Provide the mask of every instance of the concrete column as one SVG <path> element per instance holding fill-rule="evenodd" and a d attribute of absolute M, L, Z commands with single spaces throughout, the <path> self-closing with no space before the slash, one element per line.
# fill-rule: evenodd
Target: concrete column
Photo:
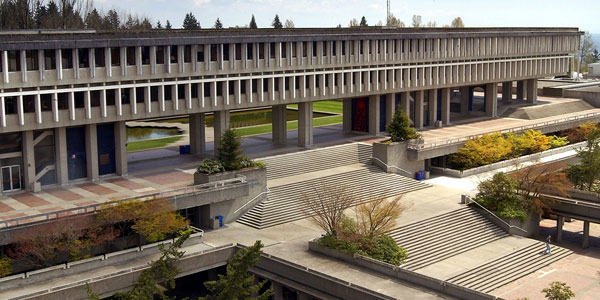
<path fill-rule="evenodd" d="M 308 147 L 312 146 L 313 142 L 313 120 L 312 116 L 313 108 L 313 102 L 302 102 L 298 104 L 298 146 L 303 147 Z"/>
<path fill-rule="evenodd" d="M 214 111 L 214 145 L 215 153 L 220 144 L 223 133 L 229 128 L 230 114 L 230 110 L 224 110 L 220 111 Z"/>
<path fill-rule="evenodd" d="M 283 287 L 280 283 L 272 281 L 271 283 L 273 290 L 273 299 L 276 300 L 282 300 L 283 298 Z"/>
<path fill-rule="evenodd" d="M 525 81 L 517 81 L 517 99 L 521 100 L 525 100 L 526 99 L 527 87 L 525 83 Z"/>
<path fill-rule="evenodd" d="M 198 155 L 202 155 L 205 151 L 205 141 L 206 137 L 205 130 L 205 117 L 204 113 L 198 113 L 194 114 L 189 114 L 189 130 L 190 146 L 191 154 Z"/>
<path fill-rule="evenodd" d="M 392 122 L 396 110 L 395 103 L 395 98 L 396 94 L 392 93 L 386 95 L 386 126 Z"/>
<path fill-rule="evenodd" d="M 85 144 L 86 148 L 87 168 L 87 173 L 88 179 L 93 181 L 98 180 L 99 176 L 98 152 L 97 139 L 97 128 L 96 124 L 90 124 L 85 126 Z"/>
<path fill-rule="evenodd" d="M 564 220 L 564 216 L 558 216 L 557 219 L 557 229 L 556 242 L 560 242 L 562 241 L 563 231 Z"/>
<path fill-rule="evenodd" d="M 429 118 L 430 122 L 429 126 L 433 126 L 437 120 L 437 114 L 438 90 L 436 89 L 432 89 L 434 90 L 429 90 L 428 96 L 428 100 L 429 110 L 428 109 L 429 114 Z"/>
<path fill-rule="evenodd" d="M 380 124 L 380 96 L 378 95 L 373 95 L 369 97 L 369 107 L 368 111 L 369 115 L 369 122 L 368 126 L 369 134 L 372 135 L 376 135 L 380 132 L 379 128 Z"/>
<path fill-rule="evenodd" d="M 36 173 L 35 166 L 34 141 L 33 131 L 23 131 L 22 136 L 23 162 L 24 168 L 23 172 L 24 180 L 24 186 L 25 190 L 32 191 L 34 190 Z"/>
<path fill-rule="evenodd" d="M 442 123 L 445 124 L 450 124 L 450 117 L 451 113 L 450 109 L 451 95 L 452 89 L 450 88 L 443 88 L 441 94 L 442 99 L 441 102 L 442 107 L 441 109 L 441 113 Z"/>
<path fill-rule="evenodd" d="M 55 163 L 57 178 L 57 185 L 66 185 L 68 182 L 68 165 L 67 146 L 66 131 L 66 127 L 57 127 L 54 132 L 55 136 Z"/>
<path fill-rule="evenodd" d="M 463 114 L 467 114 L 469 110 L 469 101 L 471 96 L 469 87 L 462 87 L 460 88 L 461 98 L 460 113 Z"/>
<path fill-rule="evenodd" d="M 497 117 L 497 106 L 498 108 L 497 99 L 497 83 L 491 83 L 486 85 L 485 96 L 485 111 L 487 116 L 492 117 Z"/>
<path fill-rule="evenodd" d="M 352 99 L 344 99 L 343 102 L 343 132 L 346 133 L 350 133 L 352 130 Z"/>
<path fill-rule="evenodd" d="M 537 88 L 538 84 L 537 79 L 530 79 L 528 80 L 527 81 L 527 102 L 530 103 L 534 104 L 537 103 Z"/>
<path fill-rule="evenodd" d="M 421 90 L 416 92 L 415 107 L 415 116 L 414 125 L 416 129 L 422 129 L 423 127 L 424 111 L 424 92 L 425 91 Z"/>
<path fill-rule="evenodd" d="M 272 105 L 272 139 L 273 143 L 282 145 L 286 143 L 287 138 L 287 134 L 286 105 Z"/>
<path fill-rule="evenodd" d="M 126 126 L 126 122 L 122 121 L 114 122 L 115 147 L 115 154 L 116 174 L 120 176 L 124 176 L 128 174 L 128 162 L 126 146 L 127 142 Z"/>
<path fill-rule="evenodd" d="M 512 101 L 512 82 L 506 82 L 502 83 L 502 101 L 506 103 Z"/>
<path fill-rule="evenodd" d="M 410 97 L 409 92 L 402 92 L 401 95 L 401 99 L 400 103 L 401 105 L 401 109 L 410 119 Z"/>
<path fill-rule="evenodd" d="M 583 228 L 583 235 L 582 248 L 587 249 L 585 248 L 589 248 L 590 222 L 588 221 L 584 221 Z"/>

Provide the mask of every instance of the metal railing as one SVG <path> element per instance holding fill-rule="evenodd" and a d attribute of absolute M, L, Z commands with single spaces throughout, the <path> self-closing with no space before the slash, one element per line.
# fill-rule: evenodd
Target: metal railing
<path fill-rule="evenodd" d="M 525 233 L 529 233 L 527 231 L 519 227 L 508 223 L 498 216 L 483 206 L 473 199 L 472 198 L 472 197 L 468 195 L 464 195 L 462 196 L 466 198 L 466 203 L 464 204 L 470 204 L 472 203 L 476 205 L 480 208 L 487 212 L 490 216 L 504 224 L 504 225 L 510 229 L 516 229 L 521 231 Z"/>
<path fill-rule="evenodd" d="M 541 128 L 553 125 L 563 124 L 575 121 L 590 119 L 596 117 L 600 117 L 600 112 L 587 113 L 588 114 L 569 117 L 555 120 L 531 124 L 505 129 L 473 135 L 445 140 L 445 141 L 425 143 L 421 143 L 420 140 L 415 141 L 413 140 L 409 141 L 408 148 L 412 150 L 420 150 L 433 149 L 458 144 L 460 144 L 473 139 L 478 138 L 486 134 L 495 133 L 502 133 L 500 134 L 522 132 L 531 129 Z"/>
<path fill-rule="evenodd" d="M 112 204 L 121 203 L 128 201 L 137 200 L 146 201 L 160 199 L 177 199 L 177 197 L 188 196 L 199 193 L 222 188 L 229 186 L 247 182 L 246 176 L 240 175 L 235 178 L 213 182 L 160 192 L 131 197 L 109 202 L 92 204 L 90 205 L 66 209 L 50 212 L 21 217 L 0 221 L 0 229 L 4 229 L 21 225 L 44 221 L 77 214 L 86 214 L 98 211 L 101 207 Z"/>

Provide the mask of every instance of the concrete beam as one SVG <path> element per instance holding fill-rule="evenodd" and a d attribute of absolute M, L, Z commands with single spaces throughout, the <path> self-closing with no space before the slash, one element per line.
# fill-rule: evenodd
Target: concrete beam
<path fill-rule="evenodd" d="M 287 121 L 286 116 L 287 114 L 286 105 L 272 105 L 272 142 L 276 144 L 282 145 L 286 143 L 287 139 Z"/>
<path fill-rule="evenodd" d="M 369 103 L 369 107 L 368 111 L 369 115 L 369 122 L 368 126 L 369 134 L 376 136 L 380 132 L 379 128 L 380 124 L 380 95 L 373 95 L 368 98 Z"/>
<path fill-rule="evenodd" d="M 312 146 L 313 142 L 313 120 L 312 116 L 313 110 L 313 102 L 302 102 L 298 104 L 298 146 L 303 147 L 308 147 Z"/>
<path fill-rule="evenodd" d="M 194 114 L 189 114 L 189 126 L 190 148 L 191 154 L 198 155 L 203 155 L 206 149 L 205 118 L 204 113 L 198 113 Z"/>

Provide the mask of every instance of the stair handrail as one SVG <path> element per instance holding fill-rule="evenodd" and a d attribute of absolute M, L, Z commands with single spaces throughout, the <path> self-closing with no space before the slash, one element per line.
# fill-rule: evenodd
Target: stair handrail
<path fill-rule="evenodd" d="M 380 159 L 376 157 L 372 156 L 369 158 L 373 159 L 377 160 L 377 161 L 386 166 L 386 168 L 392 168 L 397 169 L 405 173 L 407 176 L 412 178 L 413 174 L 413 173 L 399 167 L 394 165 L 389 165 L 384 162 Z"/>
<path fill-rule="evenodd" d="M 476 201 L 472 199 L 473 198 L 469 195 L 461 195 L 466 198 L 465 204 L 469 205 L 467 204 L 473 203 L 485 211 L 496 219 L 498 220 L 510 229 L 516 229 L 521 231 L 525 233 L 529 233 L 526 230 L 514 225 L 512 225 L 508 223 L 504 220 L 486 208 Z"/>
<path fill-rule="evenodd" d="M 233 212 L 235 214 L 241 210 L 249 204 L 251 203 L 256 199 L 264 194 L 268 194 L 270 191 L 270 190 L 267 186 L 267 190 L 260 193 L 250 200 L 243 205 L 239 208 Z"/>

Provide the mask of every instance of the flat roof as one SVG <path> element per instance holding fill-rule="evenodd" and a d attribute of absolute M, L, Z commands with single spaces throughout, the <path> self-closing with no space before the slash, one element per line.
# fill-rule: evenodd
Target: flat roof
<path fill-rule="evenodd" d="M 414 28 L 406 27 L 402 28 L 369 26 L 370 27 L 320 28 L 285 28 L 281 29 L 265 28 L 254 29 L 242 28 L 186 30 L 181 29 L 96 31 L 92 30 L 48 30 L 0 31 L 0 50 L 54 49 L 65 48 L 113 47 L 134 46 L 235 43 L 270 42 L 275 40 L 284 42 L 293 41 L 352 40 L 377 39 L 443 38 L 488 37 L 557 35 L 579 36 L 583 33 L 577 28 L 553 27 L 499 27 L 479 28 L 475 27 L 455 28 Z"/>

